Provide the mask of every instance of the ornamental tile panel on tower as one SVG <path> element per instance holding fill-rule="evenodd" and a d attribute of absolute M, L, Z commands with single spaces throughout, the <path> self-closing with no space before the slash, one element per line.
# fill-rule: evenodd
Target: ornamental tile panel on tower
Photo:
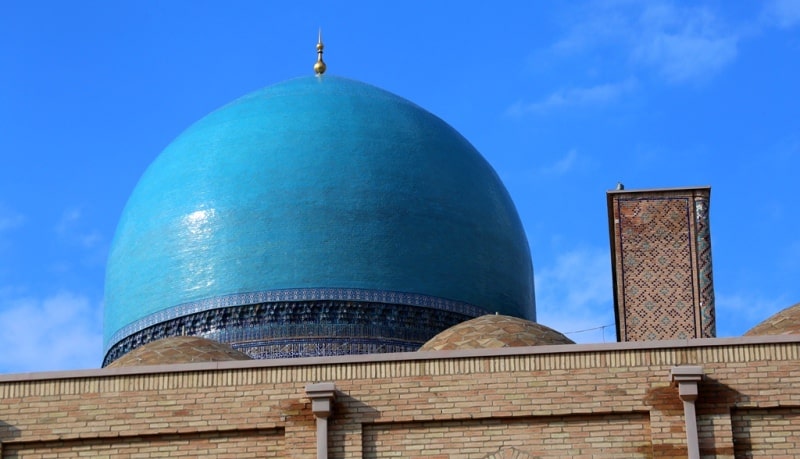
<path fill-rule="evenodd" d="M 714 298 L 710 247 L 709 210 L 710 187 L 648 190 L 616 190 L 607 192 L 617 335 L 621 341 L 702 338 L 715 336 Z"/>

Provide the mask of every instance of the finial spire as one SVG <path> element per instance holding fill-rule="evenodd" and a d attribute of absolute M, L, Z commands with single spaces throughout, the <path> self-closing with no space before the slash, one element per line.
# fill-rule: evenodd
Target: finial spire
<path fill-rule="evenodd" d="M 316 46 L 318 56 L 317 61 L 314 66 L 314 70 L 316 75 L 322 75 L 326 70 L 326 65 L 323 60 L 323 52 L 324 46 L 322 40 L 321 31 L 320 27 L 318 37 L 318 42 Z"/>

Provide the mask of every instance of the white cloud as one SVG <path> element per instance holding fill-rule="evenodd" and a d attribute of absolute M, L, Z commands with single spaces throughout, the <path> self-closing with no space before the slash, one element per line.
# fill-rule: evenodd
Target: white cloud
<path fill-rule="evenodd" d="M 543 166 L 532 172 L 537 175 L 544 177 L 559 177 L 586 166 L 588 159 L 580 155 L 576 149 L 571 149 L 561 157 L 549 164 Z"/>
<path fill-rule="evenodd" d="M 576 342 L 592 342 L 615 341 L 613 303 L 610 274 L 610 256 L 607 251 L 588 248 L 570 250 L 558 256 L 554 265 L 537 268 L 535 277 L 537 297 L 537 322 L 565 333 Z"/>
<path fill-rule="evenodd" d="M 86 297 L 71 292 L 63 292 L 44 298 L 22 297 L 0 297 L 0 323 L 4 329 L 0 336 L 0 373 L 56 370 L 99 367 L 102 359 L 101 308 L 97 305 L 92 305 Z"/>
<path fill-rule="evenodd" d="M 5 206 L 0 205 L 0 232 L 20 227 L 24 223 L 25 219 L 24 216 L 4 207 Z"/>
<path fill-rule="evenodd" d="M 724 293 L 716 292 L 715 297 L 717 336 L 722 337 L 740 336 L 762 321 L 783 309 L 792 305 L 792 301 L 782 298 L 765 298 L 746 293 Z"/>
<path fill-rule="evenodd" d="M 800 0 L 773 0 L 766 3 L 763 14 L 763 18 L 768 25 L 773 25 L 782 28 L 789 28 L 800 24 Z"/>
<path fill-rule="evenodd" d="M 672 83 L 683 83 L 706 80 L 735 60 L 738 52 L 739 31 L 728 27 L 715 11 L 709 8 L 692 6 L 679 6 L 667 1 L 651 2 L 612 2 L 592 3 L 571 19 L 568 33 L 552 46 L 551 50 L 556 59 L 576 54 L 588 62 L 595 62 L 598 56 L 609 62 L 627 61 L 631 66 L 627 71 L 637 74 L 645 68 L 654 69 L 657 75 Z"/>
<path fill-rule="evenodd" d="M 79 209 L 74 208 L 65 210 L 57 223 L 55 227 L 55 231 L 60 235 L 65 235 L 74 229 L 81 217 L 82 213 Z"/>
<path fill-rule="evenodd" d="M 632 42 L 633 46 L 631 53 L 633 59 L 656 69 L 670 82 L 683 82 L 704 79 L 715 74 L 735 59 L 737 55 L 738 36 L 734 32 L 725 31 L 718 18 L 710 10 L 701 8 L 687 8 L 679 9 L 667 4 L 650 4 L 639 15 L 638 24 L 632 28 L 638 31 L 639 38 Z"/>
<path fill-rule="evenodd" d="M 576 150 L 572 149 L 562 158 L 550 165 L 544 167 L 541 171 L 544 175 L 562 175 L 573 169 L 579 161 L 579 157 Z"/>
<path fill-rule="evenodd" d="M 507 110 L 508 115 L 519 116 L 531 113 L 542 113 L 565 107 L 583 106 L 604 105 L 615 101 L 636 88 L 637 84 L 633 78 L 621 82 L 604 84 L 587 87 L 577 87 L 560 90 L 553 93 L 541 100 L 533 103 L 518 102 Z"/>
<path fill-rule="evenodd" d="M 93 229 L 86 229 L 84 221 L 85 219 L 82 210 L 77 208 L 72 208 L 64 211 L 64 212 L 54 228 L 57 235 L 72 244 L 76 244 L 88 249 L 98 246 L 103 240 L 102 234 L 98 231 Z"/>

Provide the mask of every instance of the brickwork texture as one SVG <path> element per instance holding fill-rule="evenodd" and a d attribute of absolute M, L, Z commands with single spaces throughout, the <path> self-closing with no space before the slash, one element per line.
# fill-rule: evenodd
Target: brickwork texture
<path fill-rule="evenodd" d="M 334 382 L 338 392 L 329 424 L 328 446 L 332 458 L 424 457 L 429 458 L 686 458 L 684 407 L 670 378 L 671 367 L 682 365 L 702 365 L 705 375 L 696 404 L 701 453 L 705 458 L 796 457 L 800 452 L 800 342 L 786 336 L 652 343 L 617 343 L 602 345 L 569 345 L 465 351 L 442 351 L 356 357 L 187 364 L 45 374 L 0 376 L 0 458 L 93 457 L 151 458 L 174 457 L 261 458 L 265 457 L 316 458 L 316 422 L 304 389 L 307 383 Z"/>

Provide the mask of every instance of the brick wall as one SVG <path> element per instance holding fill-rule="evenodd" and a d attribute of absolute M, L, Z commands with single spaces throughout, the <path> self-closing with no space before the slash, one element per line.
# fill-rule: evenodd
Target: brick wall
<path fill-rule="evenodd" d="M 737 457 L 748 458 L 758 457 L 783 458 L 794 458 L 800 454 L 800 407 L 791 408 L 773 407 L 772 408 L 738 409 L 734 410 L 732 415 L 734 448 Z"/>
<path fill-rule="evenodd" d="M 234 459 L 244 457 L 284 457 L 283 432 L 278 429 L 254 430 L 222 431 L 200 433 L 170 434 L 161 434 L 145 436 L 133 436 L 125 435 L 113 438 L 98 437 L 92 438 L 35 442 L 17 442 L 9 444 L 4 451 L 4 457 L 37 459 L 52 458 L 83 458 L 87 457 L 142 458 L 163 457 L 176 458 L 194 458 L 200 455 Z"/>
<path fill-rule="evenodd" d="M 603 456 L 634 457 L 650 457 L 649 413 L 620 413 L 615 414 L 494 418 L 485 419 L 376 424 L 366 425 L 363 434 L 363 458 L 394 457 L 440 457 L 485 458 L 491 455 L 508 451 L 527 449 L 538 458 L 587 458 Z M 613 432 L 624 432 L 624 435 L 608 435 Z"/>
<path fill-rule="evenodd" d="M 670 381 L 670 369 L 677 365 L 701 365 L 706 373 L 696 405 L 701 452 L 708 457 L 761 457 L 800 454 L 798 438 L 800 431 L 800 343 L 786 336 L 712 340 L 555 346 L 474 351 L 455 351 L 273 361 L 232 362 L 29 375 L 0 376 L 0 458 L 91 457 L 316 457 L 315 422 L 305 390 L 306 383 L 329 381 L 337 385 L 336 409 L 329 421 L 330 457 L 460 457 L 471 458 L 580 457 L 686 457 L 683 405 Z"/>

